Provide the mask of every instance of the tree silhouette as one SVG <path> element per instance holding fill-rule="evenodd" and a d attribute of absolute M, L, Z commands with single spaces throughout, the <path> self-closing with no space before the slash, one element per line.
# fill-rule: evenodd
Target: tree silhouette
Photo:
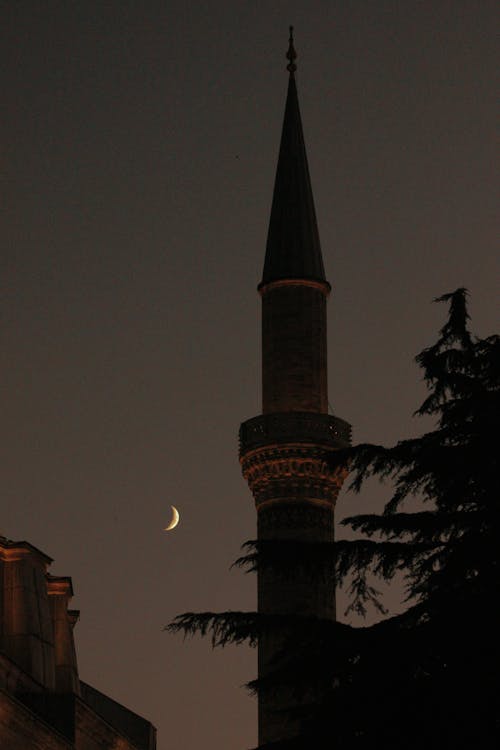
<path fill-rule="evenodd" d="M 247 542 L 245 555 L 235 563 L 253 571 L 266 565 L 292 571 L 301 566 L 335 575 L 338 584 L 349 580 L 351 599 L 350 608 L 363 615 L 369 605 L 384 610 L 372 581 L 377 577 L 389 582 L 403 574 L 408 608 L 403 614 L 387 618 L 370 627 L 354 628 L 344 624 L 299 617 L 267 617 L 254 613 L 187 613 L 179 616 L 166 628 L 172 632 L 211 634 L 213 646 L 247 642 L 256 646 L 261 632 L 286 632 L 288 638 L 271 677 L 249 683 L 250 690 L 287 689 L 302 697 L 299 710 L 302 729 L 296 739 L 265 746 L 274 749 L 406 747 L 494 747 L 498 738 L 498 646 L 499 620 L 497 610 L 499 535 L 498 426 L 500 414 L 500 337 L 476 338 L 468 332 L 467 290 L 459 289 L 436 300 L 449 303 L 449 314 L 436 343 L 416 356 L 430 393 L 416 414 L 434 417 L 436 428 L 417 438 L 401 441 L 391 448 L 365 444 L 338 452 L 335 461 L 350 462 L 352 489 L 358 493 L 366 479 L 373 476 L 393 482 L 394 490 L 382 513 L 346 517 L 341 523 L 362 534 L 361 539 L 320 545 L 291 542 Z M 412 498 L 416 510 L 406 508 Z"/>

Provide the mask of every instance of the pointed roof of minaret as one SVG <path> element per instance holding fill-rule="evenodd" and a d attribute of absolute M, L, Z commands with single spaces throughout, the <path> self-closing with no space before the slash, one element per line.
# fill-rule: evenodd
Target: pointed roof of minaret
<path fill-rule="evenodd" d="M 305 279 L 326 282 L 320 244 L 304 139 L 295 80 L 295 64 L 296 54 L 293 42 L 293 27 L 290 27 L 289 49 L 287 53 L 289 77 L 288 89 L 268 234 L 265 261 L 262 280 L 260 287 L 274 281 L 282 279 Z"/>

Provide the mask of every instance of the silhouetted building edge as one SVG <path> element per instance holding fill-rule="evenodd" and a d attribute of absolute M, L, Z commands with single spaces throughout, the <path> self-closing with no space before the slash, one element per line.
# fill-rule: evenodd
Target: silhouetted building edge
<path fill-rule="evenodd" d="M 5 750 L 103 750 L 110 747 L 125 750 L 156 750 L 156 731 L 152 724 L 96 689 L 79 679 L 73 632 L 79 613 L 67 607 L 73 595 L 71 578 L 53 576 L 47 570 L 53 560 L 27 541 L 12 541 L 0 536 L 0 749 Z"/>

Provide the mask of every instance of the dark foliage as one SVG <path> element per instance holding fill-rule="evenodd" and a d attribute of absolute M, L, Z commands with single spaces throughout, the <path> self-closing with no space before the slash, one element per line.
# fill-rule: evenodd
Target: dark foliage
<path fill-rule="evenodd" d="M 364 536 L 361 540 L 322 545 L 291 542 L 248 542 L 245 555 L 234 563 L 253 571 L 268 566 L 283 570 L 311 567 L 350 583 L 351 609 L 363 615 L 371 604 L 383 611 L 372 583 L 374 576 L 390 582 L 396 574 L 404 576 L 408 609 L 367 629 L 297 617 L 265 618 L 254 613 L 190 614 L 179 616 L 168 629 L 187 633 L 211 633 L 213 646 L 246 641 L 255 646 L 261 633 L 285 626 L 288 639 L 272 676 L 249 684 L 251 689 L 279 689 L 283 684 L 306 696 L 312 688 L 320 698 L 301 707 L 302 733 L 294 740 L 267 746 L 279 749 L 328 748 L 355 750 L 359 748 L 494 747 L 498 739 L 498 615 L 497 610 L 499 535 L 498 426 L 500 414 L 500 337 L 474 338 L 467 329 L 466 290 L 460 289 L 436 301 L 449 303 L 449 315 L 436 343 L 417 357 L 430 393 L 416 414 L 434 417 L 435 429 L 418 438 L 401 441 L 391 448 L 364 444 L 342 452 L 341 460 L 350 461 L 353 491 L 359 491 L 366 479 L 372 476 L 392 482 L 394 490 L 381 514 L 357 515 L 341 522 Z M 406 501 L 415 497 L 420 508 L 413 513 L 405 509 Z"/>
<path fill-rule="evenodd" d="M 358 491 L 367 477 L 372 475 L 393 480 L 395 490 L 382 515 L 365 515 L 344 519 L 343 523 L 371 538 L 405 544 L 407 551 L 403 566 L 396 547 L 384 549 L 382 555 L 377 551 L 384 542 L 377 541 L 371 560 L 365 567 L 365 575 L 372 570 L 387 579 L 400 569 L 406 572 L 407 598 L 412 605 L 407 616 L 425 621 L 452 608 L 454 617 L 465 603 L 481 599 L 485 605 L 498 580 L 498 447 L 496 435 L 500 406 L 500 340 L 496 335 L 485 339 L 473 339 L 467 329 L 466 292 L 461 289 L 438 299 L 450 303 L 450 314 L 436 344 L 424 350 L 417 358 L 431 393 L 416 414 L 430 415 L 436 419 L 436 429 L 416 439 L 402 441 L 392 448 L 367 445 L 358 446 L 352 453 L 353 488 Z M 401 512 L 404 501 L 416 494 L 422 504 L 430 507 L 414 513 Z M 357 542 L 342 551 L 345 565 L 356 565 Z"/>

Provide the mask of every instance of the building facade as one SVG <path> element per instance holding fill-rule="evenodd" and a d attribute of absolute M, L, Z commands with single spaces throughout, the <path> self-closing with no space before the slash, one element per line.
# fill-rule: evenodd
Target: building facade
<path fill-rule="evenodd" d="M 256 504 L 258 541 L 332 542 L 334 537 L 334 509 L 336 499 L 346 475 L 345 467 L 335 466 L 334 452 L 350 445 L 350 427 L 348 423 L 328 413 L 326 304 L 331 287 L 325 276 L 295 81 L 296 55 L 291 33 L 287 56 L 289 81 L 270 219 L 262 280 L 258 288 L 262 301 L 262 414 L 243 423 L 240 428 L 240 463 Z M 335 620 L 335 589 L 332 575 L 306 573 L 298 566 L 283 575 L 272 569 L 258 571 L 258 612 L 267 615 L 300 615 Z M 259 691 L 259 743 L 269 742 L 293 736 L 297 728 L 292 712 L 286 712 L 295 700 L 283 690 L 279 693 Z M 258 668 L 260 679 L 269 673 L 281 647 L 280 638 L 263 635 L 259 642 Z"/>
<path fill-rule="evenodd" d="M 52 559 L 26 541 L 14 542 L 0 536 L 0 750 L 156 750 L 156 729 L 147 721 L 79 679 L 73 631 L 80 612 L 68 608 L 73 594 L 71 578 L 53 576 L 48 571 Z"/>

